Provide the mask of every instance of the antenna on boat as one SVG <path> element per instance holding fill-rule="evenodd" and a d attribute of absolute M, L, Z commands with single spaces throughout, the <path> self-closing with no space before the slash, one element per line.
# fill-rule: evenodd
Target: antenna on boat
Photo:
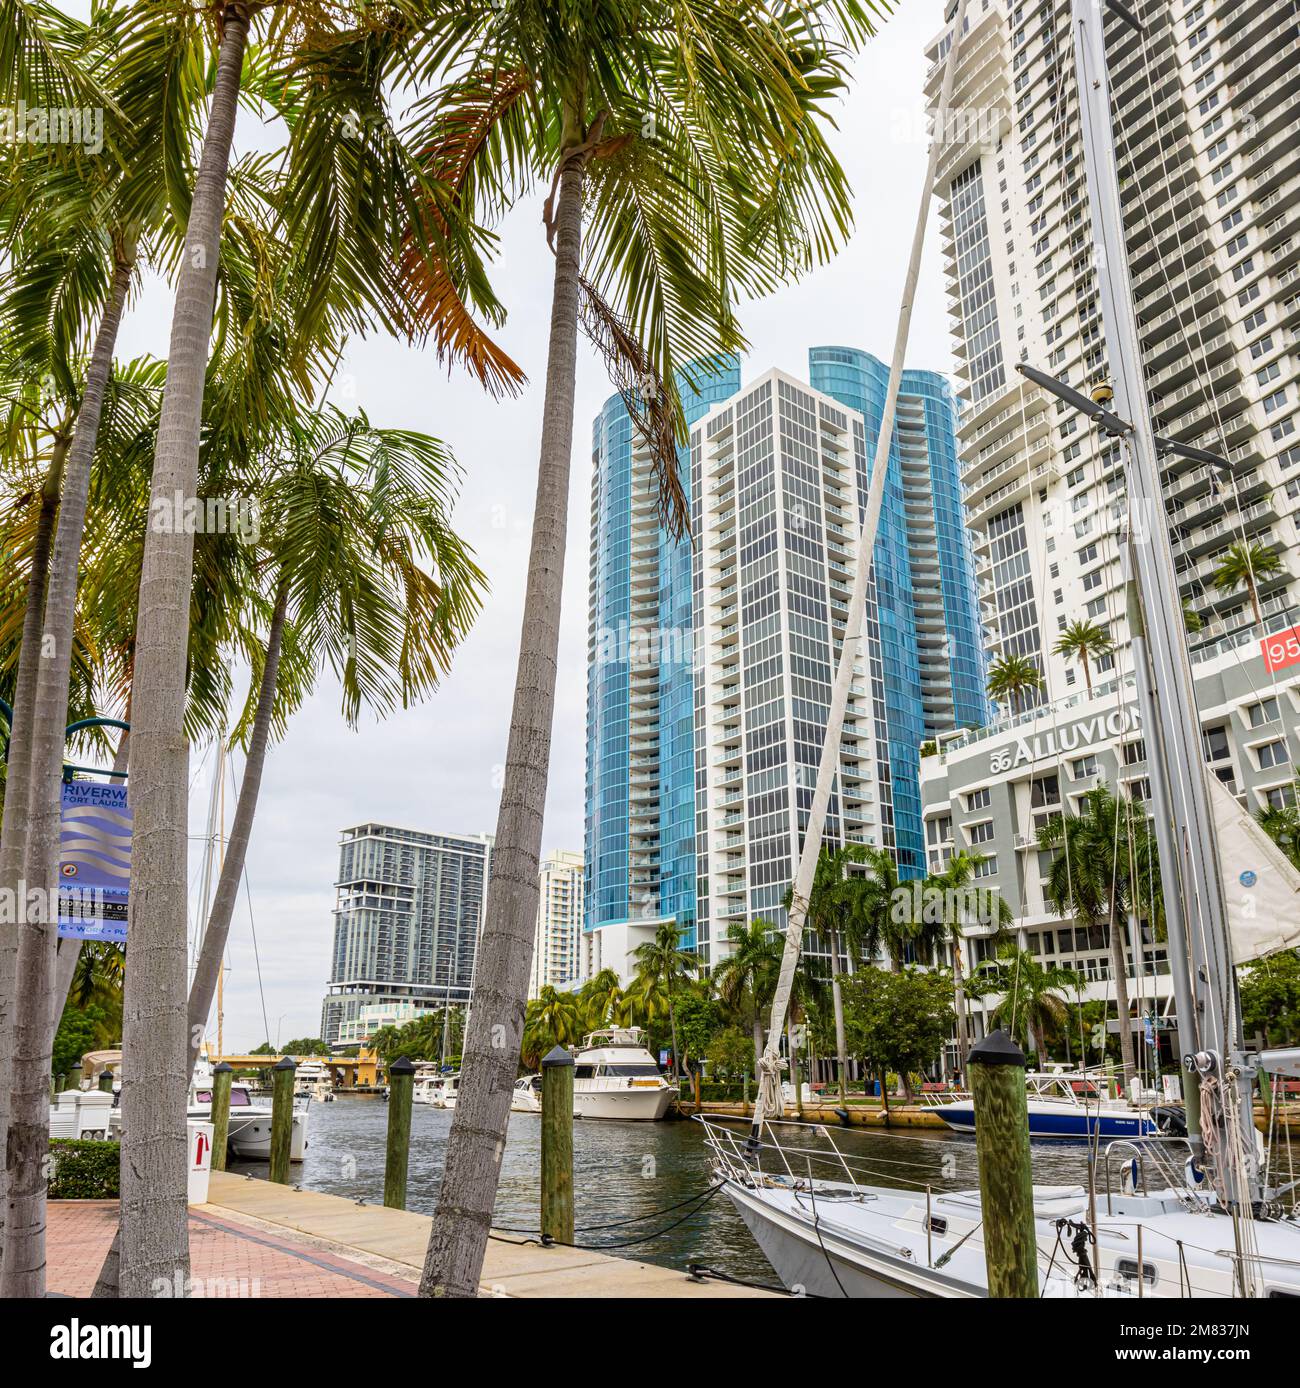
<path fill-rule="evenodd" d="M 885 485 L 898 394 L 900 390 L 930 203 L 943 141 L 942 128 L 955 81 L 958 53 L 966 20 L 967 0 L 958 0 L 952 12 L 953 27 L 936 110 L 936 126 L 931 143 L 903 291 L 887 387 L 873 462 L 841 652 L 832 691 L 817 779 L 792 892 L 782 962 L 773 999 L 767 1041 L 759 1066 L 758 1087 L 749 1140 L 751 1151 L 758 1142 L 765 1113 L 784 1110 L 781 1099 L 779 1046 L 791 997 L 807 911 L 821 849 L 832 788 L 839 763 L 843 725 L 855 664 L 863 638 L 867 592 Z"/>

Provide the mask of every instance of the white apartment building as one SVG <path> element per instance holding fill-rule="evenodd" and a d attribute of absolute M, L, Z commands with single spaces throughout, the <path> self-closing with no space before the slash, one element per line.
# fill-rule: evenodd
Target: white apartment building
<path fill-rule="evenodd" d="M 583 853 L 559 850 L 543 856 L 539 869 L 539 901 L 536 932 L 528 997 L 536 999 L 542 987 L 549 985 L 560 989 L 571 987 L 580 976 L 583 915 Z"/>
<path fill-rule="evenodd" d="M 865 468 L 862 419 L 832 399 L 778 370 L 770 370 L 698 420 L 690 435 L 694 586 L 693 616 L 706 678 L 695 680 L 697 948 L 707 966 L 726 955 L 726 925 L 760 918 L 783 924 L 782 897 L 794 875 L 814 787 L 834 674 L 843 640 L 858 540 L 857 471 Z M 876 611 L 873 597 L 868 601 L 866 658 L 850 694 L 839 773 L 826 833 L 828 843 L 845 837 L 879 843 L 876 732 L 884 736 L 883 694 L 872 695 L 881 682 Z M 815 955 L 822 945 L 814 939 L 805 946 Z"/>
<path fill-rule="evenodd" d="M 966 406 L 959 437 L 963 488 L 990 653 L 1030 656 L 1046 678 L 1035 709 L 1003 712 L 988 728 L 947 739 L 920 766 L 930 865 L 965 847 L 985 855 L 981 884 L 1000 890 L 1017 914 L 1022 942 L 1046 962 L 1068 964 L 1088 980 L 1085 997 L 1114 997 L 1105 945 L 1054 915 L 1042 891 L 1048 864 L 1036 848 L 1036 830 L 1049 814 L 1078 811 L 1083 793 L 1100 783 L 1147 801 L 1146 751 L 1137 714 L 1121 562 L 1126 495 L 1118 447 L 1015 371 L 1024 361 L 1083 391 L 1108 372 L 1078 121 L 1069 0 L 1016 4 L 970 0 L 951 110 L 940 117 L 941 153 L 936 178 L 944 266 Z M 1208 467 L 1165 456 L 1163 516 L 1140 521 L 1169 526 L 1183 599 L 1200 624 L 1189 636 L 1207 764 L 1250 811 L 1295 799 L 1294 766 L 1300 759 L 1300 667 L 1266 669 L 1261 639 L 1300 623 L 1295 601 L 1300 548 L 1300 0 L 1147 0 L 1132 7 L 1146 28 L 1141 35 L 1111 17 L 1106 28 L 1119 181 L 1148 390 L 1157 434 L 1229 458 L 1237 474 L 1230 483 Z M 1163 952 L 1145 922 L 1130 923 L 1129 990 L 1138 1008 L 1166 1012 L 1171 1004 Z M 1246 587 L 1220 592 L 1213 580 L 1226 549 L 1237 540 L 1263 544 L 1279 554 L 1280 569 L 1257 577 L 1258 617 Z M 1082 618 L 1106 626 L 1117 648 L 1088 669 L 1052 651 L 1068 623 Z M 929 45 L 928 102 L 936 104 L 951 28 Z M 1253 881 L 1252 864 L 1224 862 L 1226 872 Z M 986 947 L 972 939 L 968 963 Z"/>
<path fill-rule="evenodd" d="M 1136 8 L 1147 29 L 1141 37 L 1115 19 L 1106 23 L 1118 158 L 1134 293 L 1157 433 L 1228 457 L 1238 470 L 1234 492 L 1205 466 L 1168 458 L 1165 497 L 1184 598 L 1203 624 L 1193 646 L 1214 643 L 1256 624 L 1248 590 L 1218 591 L 1212 579 L 1227 546 L 1243 538 L 1278 550 L 1283 567 L 1257 581 L 1261 615 L 1272 630 L 1293 624 L 1300 495 L 1300 8 L 1297 0 L 1149 0 Z M 1016 4 L 970 0 L 952 105 L 940 122 L 944 148 L 937 170 L 943 261 L 967 406 L 960 433 L 962 473 L 990 651 L 1030 655 L 1046 674 L 1045 702 L 1083 686 L 1083 671 L 1051 650 L 1067 622 L 1087 617 L 1109 627 L 1118 649 L 1093 676 L 1124 666 L 1127 631 L 1118 545 L 1125 492 L 1119 451 L 1063 405 L 1023 380 L 1014 368 L 1024 361 L 1083 389 L 1106 369 L 1077 111 L 1068 0 Z M 950 35 L 931 43 L 927 98 L 934 107 Z"/>

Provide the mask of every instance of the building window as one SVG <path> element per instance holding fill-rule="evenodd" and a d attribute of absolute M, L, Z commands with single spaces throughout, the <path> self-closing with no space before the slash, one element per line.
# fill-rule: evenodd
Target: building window
<path fill-rule="evenodd" d="M 990 842 L 994 839 L 994 826 L 992 820 L 986 820 L 966 827 L 967 840 L 972 846 Z"/>
<path fill-rule="evenodd" d="M 1264 724 L 1278 721 L 1279 715 L 1277 699 L 1273 697 L 1269 697 L 1249 706 L 1248 711 L 1249 724 L 1253 728 Z"/>
<path fill-rule="evenodd" d="M 991 791 L 989 787 L 983 787 L 969 793 L 967 797 L 967 810 L 971 811 L 989 807 L 991 802 Z"/>
<path fill-rule="evenodd" d="M 1279 739 L 1261 745 L 1255 749 L 1260 770 L 1287 764 L 1289 759 L 1285 740 Z"/>

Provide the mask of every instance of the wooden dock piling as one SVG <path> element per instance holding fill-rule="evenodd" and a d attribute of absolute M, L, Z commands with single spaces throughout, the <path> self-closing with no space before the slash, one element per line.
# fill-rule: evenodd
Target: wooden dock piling
<path fill-rule="evenodd" d="M 229 1125 L 230 1099 L 234 1067 L 223 1061 L 213 1067 L 213 1084 L 210 1117 L 213 1127 L 211 1166 L 214 1171 L 226 1171 Z"/>
<path fill-rule="evenodd" d="M 541 1170 L 541 1232 L 559 1244 L 572 1245 L 574 1237 L 573 1177 L 573 1130 L 574 1060 L 569 1051 L 557 1045 L 542 1059 Z"/>
<path fill-rule="evenodd" d="M 272 1122 L 269 1180 L 279 1184 L 288 1184 L 290 1171 L 294 1089 L 296 1063 L 286 1055 L 273 1067 Z"/>
<path fill-rule="evenodd" d="M 405 1210 L 415 1067 L 407 1057 L 401 1057 L 388 1068 L 390 1090 L 389 1095 L 383 1203 L 386 1207 Z"/>
<path fill-rule="evenodd" d="M 1034 1298 L 1038 1297 L 1037 1242 L 1034 1213 L 1024 1054 L 1004 1030 L 990 1033 L 972 1048 L 968 1060 L 968 1077 L 974 1105 L 976 1143 L 989 1296 L 997 1298 Z"/>

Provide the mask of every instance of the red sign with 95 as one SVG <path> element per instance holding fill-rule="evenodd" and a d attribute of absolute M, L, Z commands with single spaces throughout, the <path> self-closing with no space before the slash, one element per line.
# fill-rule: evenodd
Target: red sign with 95
<path fill-rule="evenodd" d="M 1272 673 L 1300 662 L 1300 627 L 1295 627 L 1269 635 L 1262 641 L 1262 652 L 1266 670 Z"/>

